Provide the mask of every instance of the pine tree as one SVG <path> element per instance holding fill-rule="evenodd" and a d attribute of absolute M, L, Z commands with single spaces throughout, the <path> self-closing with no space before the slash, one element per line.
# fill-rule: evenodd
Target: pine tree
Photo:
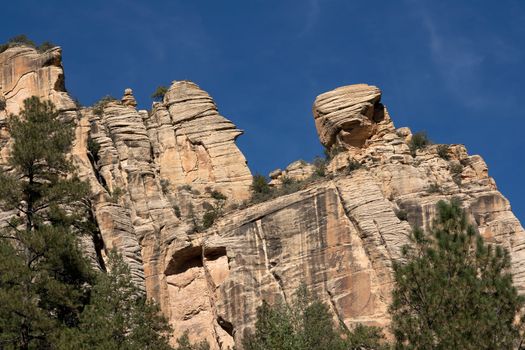
<path fill-rule="evenodd" d="M 131 274 L 128 266 L 117 252 L 111 251 L 108 256 L 108 273 L 98 273 L 97 282 L 92 291 L 91 300 L 81 315 L 79 329 L 72 329 L 62 336 L 60 350 L 94 349 L 107 350 L 119 349 L 126 350 L 167 350 L 172 349 L 168 342 L 171 329 L 165 318 L 161 314 L 156 304 L 147 300 L 131 280 Z"/>
<path fill-rule="evenodd" d="M 181 337 L 177 339 L 177 348 L 174 349 L 177 350 L 209 350 L 210 346 L 208 342 L 204 340 L 201 341 L 197 343 L 192 344 L 189 339 L 188 332 L 185 332 Z"/>
<path fill-rule="evenodd" d="M 523 300 L 513 285 L 510 271 L 510 259 L 507 251 L 498 246 L 487 245 L 467 220 L 466 214 L 457 199 L 449 203 L 442 201 L 437 204 L 438 214 L 431 229 L 427 232 L 415 228 L 412 235 L 412 245 L 403 249 L 405 263 L 394 263 L 395 279 L 396 285 L 393 292 L 393 302 L 391 306 L 393 332 L 399 349 L 514 349 L 519 336 L 517 318 L 519 310 L 524 306 Z"/>
<path fill-rule="evenodd" d="M 264 350 L 268 349 L 279 350 L 354 350 L 382 349 L 383 337 L 379 328 L 360 325 L 350 331 L 343 327 L 339 327 L 334 324 L 331 314 L 327 305 L 313 298 L 307 291 L 304 285 L 297 290 L 295 299 L 291 305 L 280 303 L 272 306 L 265 302 L 257 309 L 257 319 L 254 333 L 246 336 L 243 340 L 245 350 Z"/>
<path fill-rule="evenodd" d="M 13 210 L 20 213 L 7 222 L 8 228 L 0 231 L 0 347 L 4 349 L 48 349 L 63 328 L 74 326 L 78 321 L 78 315 L 86 299 L 85 287 L 91 280 L 90 270 L 78 247 L 76 234 L 86 229 L 83 220 L 86 208 L 84 200 L 89 187 L 72 174 L 73 166 L 66 156 L 73 139 L 73 125 L 62 121 L 51 102 L 43 102 L 34 96 L 24 101 L 24 107 L 19 116 L 10 116 L 8 123 L 9 132 L 14 140 L 10 156 L 11 171 L 0 173 L 0 209 L 6 211 Z"/>

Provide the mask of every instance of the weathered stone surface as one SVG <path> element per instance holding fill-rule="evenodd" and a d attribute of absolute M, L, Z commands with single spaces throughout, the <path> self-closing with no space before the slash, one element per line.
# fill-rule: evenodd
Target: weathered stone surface
<path fill-rule="evenodd" d="M 472 221 L 487 240 L 504 246 L 510 250 L 515 283 L 521 292 L 525 291 L 525 232 L 491 177 L 482 157 L 469 155 L 463 145 L 449 145 L 446 160 L 439 157 L 437 144 L 411 154 L 408 144 L 412 135 L 409 128 L 396 129 L 385 107 L 380 105 L 380 89 L 364 84 L 344 87 L 319 95 L 314 105 L 314 117 L 321 142 L 335 154 L 326 167 L 327 176 L 302 186 L 300 191 L 240 210 L 225 209 L 248 198 L 252 178 L 244 157 L 234 143 L 241 132 L 230 121 L 220 115 L 212 98 L 192 82 L 175 81 L 161 102 L 154 104 L 151 112 L 135 110 L 136 102 L 130 90 L 126 90 L 121 101 L 106 102 L 97 107 L 78 110 L 64 89 L 59 47 L 41 54 L 30 48 L 17 47 L 0 54 L 0 97 L 6 100 L 6 110 L 0 110 L 0 166 L 6 170 L 10 141 L 5 125 L 7 113 L 18 113 L 24 98 L 33 95 L 52 99 L 64 117 L 77 121 L 76 138 L 71 154 L 81 177 L 90 183 L 93 211 L 102 242 L 82 242 L 87 255 L 104 257 L 108 249 L 117 248 L 131 268 L 135 283 L 145 289 L 148 296 L 158 302 L 175 329 L 173 340 L 188 329 L 191 340 L 206 338 L 214 350 L 235 346 L 240 349 L 242 336 L 254 325 L 257 308 L 263 301 L 290 300 L 301 282 L 318 294 L 337 318 L 348 327 L 361 323 L 384 326 L 389 323 L 388 307 L 392 285 L 392 266 L 414 225 L 425 226 L 431 224 L 437 200 L 460 197 Z M 315 169 L 311 164 L 299 161 L 271 174 L 273 185 L 279 185 L 284 177 L 301 181 L 311 176 Z M 218 208 L 224 213 L 207 231 L 201 228 L 203 213 Z M 0 227 L 17 212 L 0 213 Z M 212 194 L 213 189 L 227 196 L 226 203 Z M 357 163 L 363 165 L 358 170 L 348 165 Z M 94 265 L 104 263 L 93 258 Z"/>
<path fill-rule="evenodd" d="M 381 112 L 382 107 L 379 103 L 381 95 L 380 91 L 377 87 L 364 84 L 358 84 L 341 87 L 318 96 L 315 101 L 313 108 L 315 122 L 321 143 L 328 148 L 332 147 L 335 144 L 347 147 L 360 147 L 366 139 L 374 133 L 375 129 L 375 123 L 382 118 Z"/>
<path fill-rule="evenodd" d="M 208 186 L 223 193 L 231 200 L 241 201 L 249 198 L 249 189 L 252 179 L 251 174 L 246 164 L 246 160 L 233 141 L 243 133 L 231 122 L 219 114 L 212 98 L 195 84 L 187 81 L 174 81 L 166 94 L 162 103 L 155 103 L 152 114 L 147 123 L 153 129 L 150 134 L 161 178 L 167 180 L 172 186 L 190 185 L 202 193 Z"/>
<path fill-rule="evenodd" d="M 62 111 L 75 109 L 75 105 L 70 96 L 66 93 L 64 79 L 64 75 L 61 62 L 61 47 L 56 47 L 43 53 L 39 53 L 36 49 L 24 46 L 16 46 L 8 49 L 0 54 L 0 86 L 6 99 L 6 108 L 7 112 L 17 114 L 20 109 L 23 105 L 23 100 L 29 97 L 34 96 L 51 100 L 56 105 L 57 109 Z"/>
<path fill-rule="evenodd" d="M 227 216 L 210 232 L 212 236 L 205 240 L 205 249 L 225 249 L 229 264 L 229 275 L 219 286 L 219 297 L 216 304 L 218 316 L 233 325 L 235 338 L 238 342 L 255 321 L 255 311 L 263 299 L 271 302 L 281 300 L 289 301 L 299 286 L 304 283 L 329 305 L 339 319 L 349 326 L 359 322 L 378 325 L 388 324 L 387 312 L 391 279 L 391 257 L 397 257 L 401 246 L 406 240 L 410 227 L 408 223 L 396 218 L 392 205 L 383 196 L 381 189 L 367 171 L 360 171 L 349 177 L 325 182 L 308 189 L 267 202 Z"/>
<path fill-rule="evenodd" d="M 316 171 L 315 166 L 302 160 L 297 161 L 293 162 L 284 169 L 286 170 L 277 169 L 271 172 L 269 176 L 271 180 L 269 185 L 277 186 L 282 184 L 283 180 L 303 181 L 311 177 L 314 173 Z"/>
<path fill-rule="evenodd" d="M 124 95 L 121 100 L 122 104 L 126 106 L 135 107 L 137 106 L 137 103 L 133 95 L 133 93 L 132 89 L 128 88 L 124 90 Z"/>

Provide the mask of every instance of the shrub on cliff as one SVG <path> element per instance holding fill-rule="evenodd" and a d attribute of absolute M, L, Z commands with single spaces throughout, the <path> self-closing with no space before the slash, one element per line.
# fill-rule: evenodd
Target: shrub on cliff
<path fill-rule="evenodd" d="M 450 146 L 445 144 L 442 144 L 437 147 L 437 153 L 439 157 L 445 160 L 449 160 L 450 158 L 449 152 L 450 150 Z"/>
<path fill-rule="evenodd" d="M 415 158 L 417 150 L 419 150 L 423 149 L 429 145 L 431 144 L 431 142 L 427 136 L 425 132 L 421 131 L 414 134 L 413 134 L 411 139 L 409 143 L 409 146 L 412 156 L 414 156 Z"/>
<path fill-rule="evenodd" d="M 104 109 L 108 103 L 117 101 L 117 99 L 112 96 L 108 95 L 107 95 L 103 97 L 93 105 L 92 110 L 95 115 L 99 117 L 102 117 L 104 110 Z"/>
<path fill-rule="evenodd" d="M 6 50 L 11 47 L 18 46 L 25 46 L 35 48 L 40 52 L 44 52 L 56 46 L 52 42 L 46 41 L 41 44 L 37 46 L 34 41 L 30 39 L 24 34 L 21 34 L 11 38 L 4 44 L 0 45 L 0 53 Z"/>
<path fill-rule="evenodd" d="M 272 196 L 272 190 L 269 184 L 267 178 L 263 175 L 257 174 L 253 176 L 251 188 L 251 202 L 256 203 L 262 202 L 271 198 Z"/>
<path fill-rule="evenodd" d="M 524 305 L 524 298 L 519 296 L 512 282 L 509 253 L 505 249 L 486 244 L 481 237 L 468 222 L 465 212 L 458 201 L 454 200 L 449 203 L 441 201 L 437 205 L 438 213 L 431 229 L 427 232 L 415 228 L 412 234 L 412 245 L 403 248 L 403 262 L 394 262 L 395 287 L 393 291 L 393 301 L 390 309 L 392 316 L 392 329 L 397 341 L 396 349 L 511 349 L 516 347 L 520 335 L 517 321 L 519 311 Z"/>
<path fill-rule="evenodd" d="M 189 339 L 188 332 L 185 332 L 181 337 L 177 339 L 177 348 L 174 349 L 177 350 L 209 350 L 210 346 L 208 342 L 203 340 L 192 344 Z"/>
<path fill-rule="evenodd" d="M 158 86 L 157 88 L 151 96 L 152 99 L 156 101 L 162 101 L 165 95 L 168 91 L 168 88 L 165 86 Z"/>

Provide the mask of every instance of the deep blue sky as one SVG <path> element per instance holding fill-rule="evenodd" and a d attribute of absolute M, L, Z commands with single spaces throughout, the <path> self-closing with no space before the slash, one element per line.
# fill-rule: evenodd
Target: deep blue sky
<path fill-rule="evenodd" d="M 106 93 L 120 98 L 125 87 L 132 87 L 141 108 L 150 108 L 150 96 L 156 86 L 184 79 L 193 80 L 213 96 L 221 112 L 246 132 L 238 142 L 253 172 L 265 173 L 299 159 L 311 159 L 322 152 L 315 130 L 311 109 L 312 102 L 318 94 L 345 84 L 367 83 L 379 86 L 383 91 L 383 98 L 397 127 L 408 126 L 414 131 L 426 130 L 431 139 L 439 143 L 464 143 L 471 154 L 482 154 L 502 193 L 509 198 L 516 214 L 524 223 L 525 219 L 524 151 L 525 115 L 522 102 L 525 98 L 525 0 L 478 1 L 431 1 L 269 0 L 150 1 L 142 0 L 38 1 L 18 0 L 2 6 L 1 41 L 23 32 L 37 41 L 49 40 L 62 46 L 67 89 L 84 104 L 91 104 Z"/>

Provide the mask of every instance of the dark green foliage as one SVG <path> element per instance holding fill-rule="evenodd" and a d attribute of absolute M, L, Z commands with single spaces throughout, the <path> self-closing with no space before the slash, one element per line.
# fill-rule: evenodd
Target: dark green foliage
<path fill-rule="evenodd" d="M 64 178 L 74 170 L 72 163 L 65 156 L 71 146 L 73 138 L 73 125 L 60 121 L 54 106 L 49 101 L 41 102 L 36 96 L 24 100 L 24 108 L 21 112 L 20 118 L 16 116 L 10 116 L 8 126 L 12 136 L 15 141 L 12 148 L 10 162 L 16 171 L 16 175 L 0 173 L 0 196 L 4 208 L 17 209 L 22 211 L 25 215 L 26 230 L 31 231 L 40 227 L 45 223 L 54 223 L 60 221 L 62 225 L 70 225 L 76 222 L 81 222 L 87 209 L 85 205 L 85 199 L 89 191 L 88 185 L 80 180 L 75 176 Z M 68 205 L 68 214 L 62 209 L 64 205 Z"/>
<path fill-rule="evenodd" d="M 217 190 L 213 190 L 211 193 L 211 197 L 216 200 L 220 201 L 224 201 L 228 198 L 225 195 L 218 191 Z"/>
<path fill-rule="evenodd" d="M 257 174 L 253 176 L 253 179 L 251 189 L 254 194 L 266 194 L 270 192 L 270 186 L 269 186 L 267 178 L 265 176 L 258 174 Z"/>
<path fill-rule="evenodd" d="M 117 101 L 117 99 L 109 95 L 106 95 L 93 105 L 92 109 L 94 114 L 100 117 L 103 115 L 104 108 L 105 108 L 108 103 Z"/>
<path fill-rule="evenodd" d="M 408 213 L 405 210 L 401 209 L 399 211 L 398 209 L 395 213 L 398 219 L 403 221 L 407 221 L 408 217 Z"/>
<path fill-rule="evenodd" d="M 210 346 L 208 342 L 204 341 L 198 342 L 200 343 L 193 344 L 189 341 L 188 332 L 185 332 L 181 337 L 177 339 L 177 348 L 174 349 L 177 350 L 209 350 Z"/>
<path fill-rule="evenodd" d="M 461 163 L 457 162 L 455 162 L 450 164 L 450 170 L 451 174 L 456 175 L 460 175 L 463 171 L 464 167 Z"/>
<path fill-rule="evenodd" d="M 280 303 L 272 306 L 265 302 L 258 308 L 255 332 L 246 336 L 243 340 L 245 350 L 264 350 L 268 349 L 279 350 L 308 350 L 312 349 L 321 350 L 372 349 L 381 349 L 382 333 L 375 327 L 358 326 L 352 331 L 345 330 L 335 325 L 327 306 L 306 293 L 306 289 L 303 287 L 298 290 L 296 299 L 291 306 Z"/>
<path fill-rule="evenodd" d="M 160 182 L 161 187 L 162 191 L 164 194 L 168 194 L 170 191 L 171 185 L 169 180 L 167 179 L 161 179 Z"/>
<path fill-rule="evenodd" d="M 317 178 L 313 177 L 302 181 L 298 181 L 288 177 L 284 176 L 281 179 L 281 185 L 277 187 L 271 187 L 267 182 L 267 178 L 261 175 L 256 175 L 253 180 L 252 191 L 251 203 L 260 203 L 275 198 L 293 193 L 298 191 L 304 187 L 304 186 Z M 258 188 L 258 193 L 253 190 L 254 188 Z"/>
<path fill-rule="evenodd" d="M 164 97 L 168 90 L 169 89 L 165 86 L 159 86 L 151 96 L 152 99 L 156 101 L 162 101 Z"/>
<path fill-rule="evenodd" d="M 411 139 L 409 143 L 409 146 L 412 156 L 415 157 L 418 149 L 419 150 L 423 149 L 426 147 L 431 144 L 431 142 L 428 138 L 425 132 L 421 131 L 414 134 L 413 134 Z"/>
<path fill-rule="evenodd" d="M 175 214 L 178 218 L 181 218 L 181 211 L 179 206 L 178 205 L 174 205 L 173 207 Z"/>
<path fill-rule="evenodd" d="M 167 321 L 160 313 L 158 306 L 154 303 L 145 299 L 142 292 L 132 283 L 129 267 L 115 251 L 111 251 L 108 255 L 108 273 L 99 273 L 97 282 L 92 291 L 89 305 L 85 308 L 80 317 L 80 323 L 77 329 L 70 329 L 62 335 L 60 349 L 65 350 L 117 349 L 136 350 L 150 349 L 155 350 L 169 350 L 168 335 L 172 331 Z"/>
<path fill-rule="evenodd" d="M 271 189 L 267 179 L 264 175 L 257 174 L 253 176 L 251 191 L 252 192 L 251 199 L 251 203 L 259 203 L 267 200 L 272 198 L 272 189 Z"/>
<path fill-rule="evenodd" d="M 274 190 L 275 194 L 275 198 L 280 196 L 290 194 L 299 191 L 307 181 L 298 181 L 294 179 L 284 176 L 282 179 L 281 187 Z"/>
<path fill-rule="evenodd" d="M 203 216 L 203 220 L 202 227 L 204 229 L 211 227 L 217 218 L 218 216 L 217 212 L 214 210 L 207 210 Z"/>
<path fill-rule="evenodd" d="M 18 46 L 26 46 L 34 48 L 36 46 L 34 42 L 27 37 L 27 36 L 23 34 L 10 38 L 7 42 L 7 43 L 0 45 L 0 53 L 5 51 L 6 50 L 11 47 Z"/>
<path fill-rule="evenodd" d="M 0 111 L 1 111 L 5 110 L 6 106 L 6 102 L 5 98 L 1 95 L 0 96 Z"/>
<path fill-rule="evenodd" d="M 78 248 L 76 237 L 65 229 L 47 226 L 31 232 L 23 231 L 13 234 L 11 239 L 2 238 L 0 245 L 0 311 L 0 343 L 4 344 L 3 349 L 46 348 L 55 342 L 61 331 L 78 323 L 78 316 L 86 299 L 84 284 L 91 280 L 90 270 Z"/>
<path fill-rule="evenodd" d="M 35 47 L 36 46 L 35 43 L 24 34 L 20 34 L 8 40 L 8 43 L 23 45 L 31 47 Z"/>
<path fill-rule="evenodd" d="M 383 334 L 379 327 L 367 326 L 360 324 L 358 324 L 353 330 L 345 333 L 346 345 L 345 349 L 352 350 L 373 350 L 390 349 L 389 345 L 385 343 Z"/>
<path fill-rule="evenodd" d="M 443 144 L 442 144 L 437 147 L 437 152 L 438 156 L 445 160 L 449 160 L 450 159 L 449 150 L 449 145 Z"/>
<path fill-rule="evenodd" d="M 223 214 L 224 205 L 227 198 L 224 194 L 216 190 L 211 191 L 211 196 L 216 202 L 212 205 L 208 203 L 208 208 L 203 216 L 202 229 L 206 229 L 212 226 L 215 221 Z"/>
<path fill-rule="evenodd" d="M 0 45 L 0 53 L 6 50 L 11 47 L 18 46 L 25 46 L 35 48 L 40 52 L 44 52 L 56 46 L 50 42 L 46 41 L 41 44 L 42 45 L 37 46 L 34 41 L 33 41 L 23 34 L 11 38 L 4 44 Z"/>
<path fill-rule="evenodd" d="M 338 154 L 345 151 L 345 150 L 342 146 L 338 145 L 333 145 L 329 148 L 325 148 L 324 152 L 325 158 L 328 162 L 329 161 L 332 159 Z"/>
<path fill-rule="evenodd" d="M 89 135 L 87 142 L 87 146 L 88 150 L 92 156 L 95 163 L 98 162 L 99 158 L 100 144 L 96 141 L 90 136 Z"/>
<path fill-rule="evenodd" d="M 125 193 L 123 189 L 119 187 L 115 187 L 111 193 L 111 201 L 114 203 L 118 203 L 120 199 L 124 194 Z"/>
<path fill-rule="evenodd" d="M 318 178 L 327 176 L 326 175 L 326 166 L 327 160 L 317 156 L 314 160 L 313 162 L 314 168 L 315 166 L 315 171 L 313 175 L 313 176 Z"/>
<path fill-rule="evenodd" d="M 57 46 L 56 45 L 48 41 L 45 41 L 37 47 L 37 50 L 40 52 L 44 52 L 53 48 Z"/>
<path fill-rule="evenodd" d="M 397 349 L 513 349 L 519 337 L 517 318 L 519 310 L 523 307 L 524 301 L 513 285 L 510 270 L 510 257 L 505 249 L 486 244 L 481 237 L 468 222 L 466 214 L 456 199 L 448 203 L 441 200 L 437 205 L 437 217 L 428 233 L 416 228 L 412 234 L 412 244 L 403 249 L 403 262 L 394 262 L 395 287 L 393 291 L 393 301 L 390 309 L 392 316 L 392 329 L 397 341 Z"/>
<path fill-rule="evenodd" d="M 436 183 L 432 183 L 426 188 L 426 192 L 429 194 L 441 193 L 441 187 Z"/>
<path fill-rule="evenodd" d="M 450 172 L 454 181 L 457 185 L 460 185 L 461 183 L 461 175 L 464 169 L 464 166 L 459 162 L 452 162 L 454 163 L 450 163 Z"/>
<path fill-rule="evenodd" d="M 0 172 L 0 209 L 5 210 L 15 209 L 21 214 L 8 222 L 9 228 L 0 231 L 0 311 L 0 340 L 4 349 L 48 348 L 54 342 L 62 330 L 77 325 L 79 313 L 87 297 L 85 286 L 92 282 L 92 274 L 78 247 L 77 234 L 89 233 L 90 225 L 85 218 L 89 217 L 86 204 L 88 185 L 70 173 L 75 169 L 65 155 L 69 151 L 73 138 L 73 125 L 61 121 L 51 102 L 41 102 L 36 96 L 25 100 L 20 116 L 9 116 L 8 127 L 14 141 L 10 161 L 13 173 Z"/>
<path fill-rule="evenodd" d="M 192 192 L 192 188 L 191 185 L 186 185 L 188 184 L 184 185 L 183 185 L 179 187 L 179 189 L 190 192 Z"/>
<path fill-rule="evenodd" d="M 362 164 L 359 162 L 353 159 L 350 159 L 347 168 L 347 173 L 349 174 L 358 169 L 362 168 Z"/>
<path fill-rule="evenodd" d="M 112 253 L 109 258 L 110 274 L 100 274 L 97 279 L 79 248 L 78 235 L 94 233 L 87 200 L 89 189 L 87 184 L 79 180 L 74 174 L 74 166 L 66 156 L 74 137 L 72 124 L 59 120 L 59 116 L 52 104 L 34 97 L 24 100 L 24 107 L 19 116 L 10 116 L 8 123 L 9 130 L 14 140 L 10 160 L 13 172 L 0 172 L 0 210 L 17 210 L 20 214 L 8 222 L 9 228 L 0 230 L 0 348 L 8 350 L 27 349 L 170 349 L 163 334 L 169 330 L 164 319 L 160 318 L 156 305 L 147 302 L 131 283 L 127 266 Z"/>

